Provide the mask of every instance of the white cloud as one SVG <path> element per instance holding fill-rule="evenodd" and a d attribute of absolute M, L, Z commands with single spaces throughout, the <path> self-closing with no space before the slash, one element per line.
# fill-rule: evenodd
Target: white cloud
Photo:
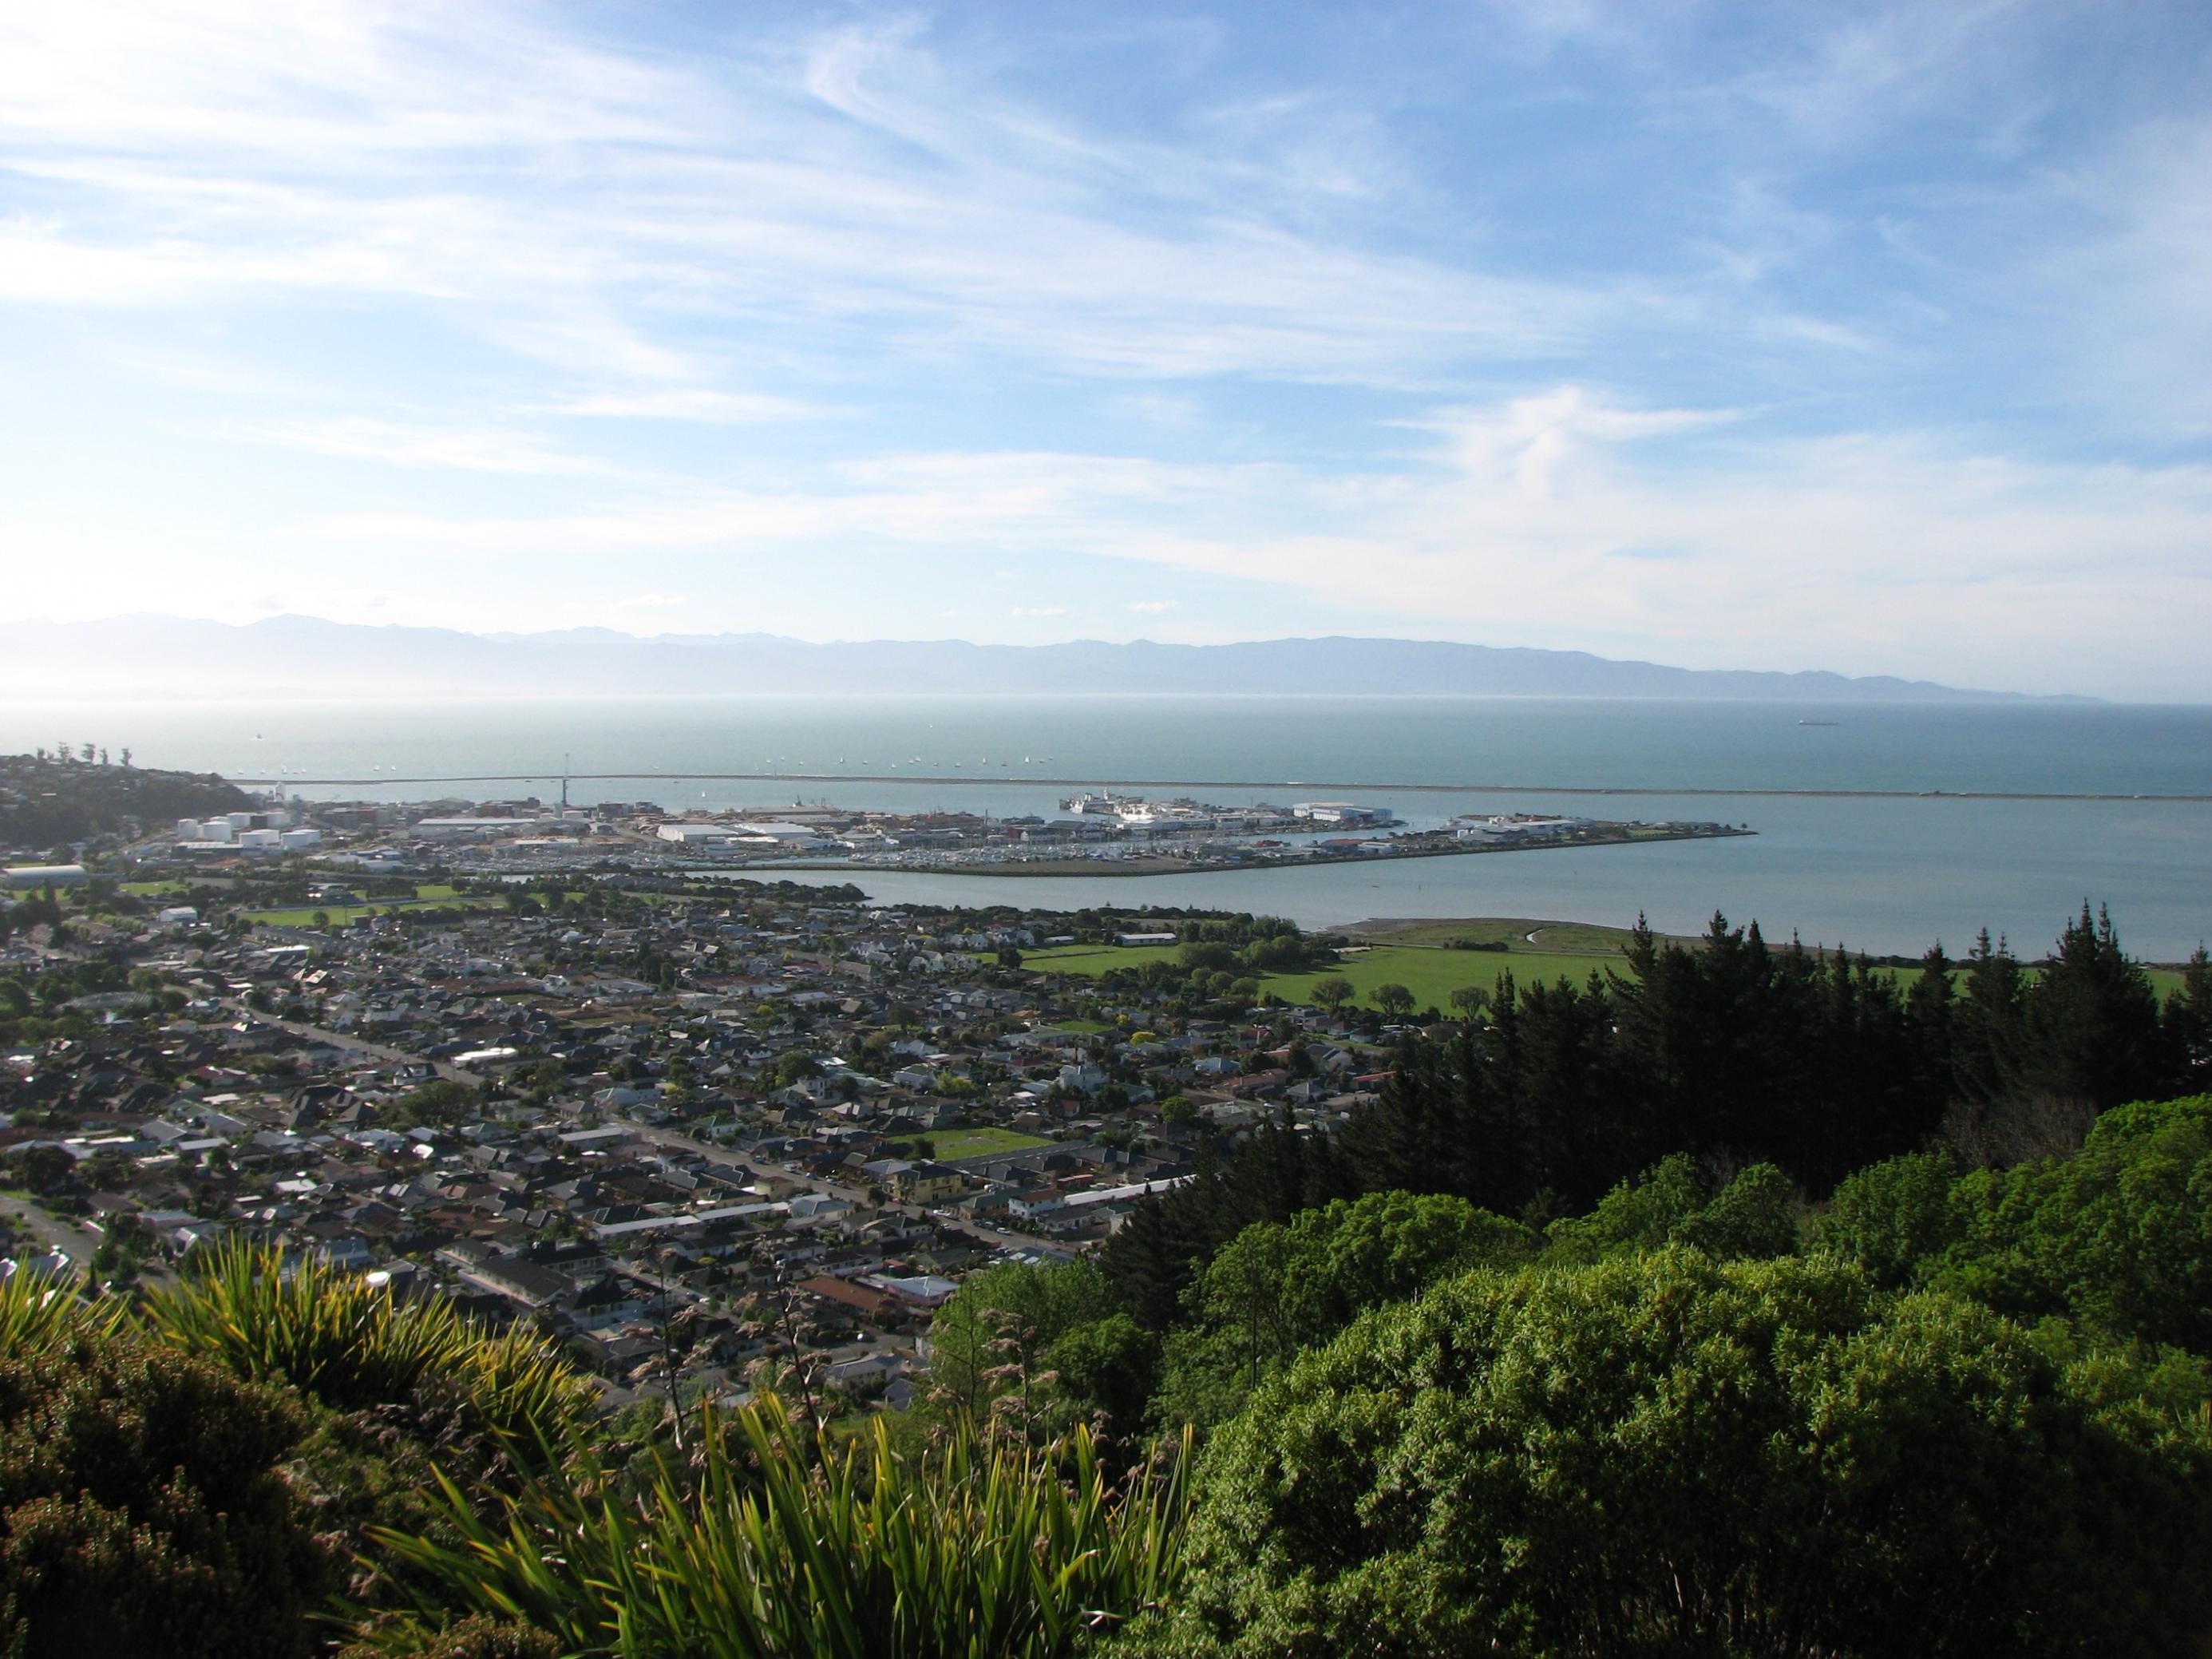
<path fill-rule="evenodd" d="M 605 418 L 683 421 L 733 424 L 813 419 L 829 411 L 799 400 L 765 394 L 737 392 L 692 387 L 672 387 L 637 392 L 580 394 L 546 404 L 544 411 L 556 415 Z"/>
<path fill-rule="evenodd" d="M 1184 465 L 1054 453 L 890 456 L 782 492 L 722 492 L 599 515 L 487 521 L 392 515 L 332 519 L 306 528 L 327 539 L 462 550 L 602 556 L 635 550 L 989 547 L 1145 562 L 1273 588 L 1358 622 L 1352 631 L 1426 634 L 1656 657 L 1695 666 L 1821 667 L 2045 689 L 2212 697 L 2197 634 L 2212 601 L 2212 469 L 2040 465 L 1977 451 L 1936 433 L 1802 439 L 1766 435 L 1733 411 L 1628 410 L 1573 386 L 1498 404 L 1442 410 L 1425 423 L 1431 447 L 1416 465 L 1313 475 L 1273 465 Z M 1066 605 L 1020 605 L 1015 617 L 1066 616 Z"/>
<path fill-rule="evenodd" d="M 917 357 L 981 349 L 1095 374 L 1170 376 L 1246 372 L 1313 380 L 1424 380 L 1450 358 L 1527 360 L 1565 349 L 1640 301 L 1604 286 L 1451 265 L 1360 246 L 1308 222 L 1311 197 L 1271 149 L 1260 166 L 1226 146 L 1103 140 L 1012 100 L 926 47 L 910 26 L 840 31 L 812 46 L 771 39 L 716 72 L 564 41 L 519 21 L 335 6 L 316 9 L 153 7 L 133 28 L 88 28 L 47 14 L 20 15 L 0 37 L 0 133 L 21 169 L 73 194 L 70 215 L 0 232 L 0 295 L 50 304 L 173 307 L 269 288 L 412 296 L 524 356 L 630 383 L 712 383 L 684 326 L 696 318 L 742 319 L 837 336 L 862 320 Z M 787 412 L 702 399 L 687 412 L 744 419 Z"/>
<path fill-rule="evenodd" d="M 1130 602 L 1124 609 L 1134 613 L 1158 615 L 1170 612 L 1179 609 L 1179 602 L 1174 599 Z"/>
<path fill-rule="evenodd" d="M 339 459 L 367 460 L 409 468 L 442 468 L 471 471 L 525 475 L 611 474 L 617 470 L 592 458 L 562 452 L 525 433 L 423 426 L 362 417 L 345 418 L 236 429 L 236 436 Z"/>

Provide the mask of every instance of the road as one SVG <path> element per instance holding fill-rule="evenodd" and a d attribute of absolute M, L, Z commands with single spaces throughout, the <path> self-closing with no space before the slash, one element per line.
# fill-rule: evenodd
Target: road
<path fill-rule="evenodd" d="M 0 1194 L 0 1214 L 11 1224 L 19 1241 L 28 1241 L 10 1254 L 21 1255 L 34 1249 L 59 1249 L 70 1255 L 78 1270 L 88 1270 L 90 1259 L 103 1241 L 100 1235 L 76 1218 L 52 1216 L 30 1199 L 11 1194 Z"/>
<path fill-rule="evenodd" d="M 625 1121 L 647 1144 L 684 1150 L 732 1170 L 790 1182 L 807 1189 L 863 1206 L 870 1203 L 864 1191 L 805 1173 L 787 1164 L 743 1159 L 725 1148 L 671 1130 Z M 1046 1239 L 986 1226 L 979 1223 L 937 1216 L 922 1206 L 887 1203 L 877 1207 L 882 1212 L 918 1220 L 928 1218 L 998 1249 L 1065 1249 L 1065 1246 Z"/>
<path fill-rule="evenodd" d="M 317 1040 L 330 1045 L 394 1063 L 427 1063 L 432 1065 L 436 1077 L 476 1087 L 484 1080 L 477 1074 L 444 1062 L 426 1060 L 424 1056 L 313 1025 L 307 1023 L 284 1019 L 252 1008 L 239 999 L 220 999 L 222 1006 L 299 1036 Z"/>
<path fill-rule="evenodd" d="M 52 1215 L 29 1198 L 13 1194 L 0 1194 L 0 1217 L 12 1226 L 17 1244 L 5 1254 L 21 1256 L 58 1249 L 70 1255 L 75 1271 L 89 1276 L 92 1259 L 104 1241 L 101 1234 L 78 1218 Z M 138 1269 L 141 1283 L 167 1279 L 171 1270 L 158 1258 L 149 1258 Z"/>

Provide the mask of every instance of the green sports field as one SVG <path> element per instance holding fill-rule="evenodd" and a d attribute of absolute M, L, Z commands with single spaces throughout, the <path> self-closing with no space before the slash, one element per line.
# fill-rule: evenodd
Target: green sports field
<path fill-rule="evenodd" d="M 1579 985 L 1595 970 L 1626 971 L 1620 949 L 1630 936 L 1626 929 L 1528 919 L 1484 919 L 1473 921 L 1421 921 L 1368 924 L 1348 933 L 1367 947 L 1346 957 L 1339 973 L 1354 987 L 1359 1004 L 1373 1007 L 1373 991 L 1383 983 L 1402 984 L 1412 993 L 1417 1007 L 1449 1011 L 1451 991 L 1469 984 L 1492 989 L 1507 971 L 1522 985 L 1564 978 Z M 1113 969 L 1176 957 L 1176 946 L 1080 945 L 1025 954 L 1023 965 L 1042 971 L 1097 977 Z M 1291 1002 L 1310 1005 L 1314 984 L 1324 975 L 1312 972 L 1262 975 L 1261 988 Z M 2182 975 L 2169 969 L 2149 969 L 2152 985 L 2161 1000 L 2179 988 Z M 1449 949 L 1449 940 L 1507 944 L 1504 951 Z M 1911 969 L 1877 969 L 1891 977 L 1911 977 Z"/>
<path fill-rule="evenodd" d="M 1370 936 L 1392 941 L 1363 945 L 1346 956 L 1338 974 L 1353 986 L 1360 1002 L 1372 1006 L 1374 990 L 1387 982 L 1405 985 L 1419 1007 L 1449 1008 L 1451 991 L 1470 984 L 1491 989 L 1508 970 L 1522 983 L 1566 978 L 1579 983 L 1594 969 L 1620 963 L 1620 945 L 1627 936 L 1619 929 L 1506 919 L 1473 922 L 1413 924 Z M 1178 946 L 1079 945 L 1024 954 L 1024 967 L 1095 978 L 1111 969 L 1175 959 Z M 1292 1003 L 1311 1003 L 1313 987 L 1322 973 L 1264 975 L 1261 988 Z M 1449 949 L 1446 939 L 1507 940 L 1505 951 Z"/>
<path fill-rule="evenodd" d="M 934 1133 L 929 1136 L 937 1160 L 943 1162 L 1017 1152 L 1051 1143 L 1043 1138 L 997 1127 L 977 1127 Z"/>

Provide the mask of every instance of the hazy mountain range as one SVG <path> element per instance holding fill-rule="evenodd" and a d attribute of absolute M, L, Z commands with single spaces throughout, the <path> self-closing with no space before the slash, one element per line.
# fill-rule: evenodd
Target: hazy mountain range
<path fill-rule="evenodd" d="M 191 699 L 242 695 L 365 696 L 791 693 L 1340 692 L 1872 702 L 2014 698 L 1891 677 L 1851 678 L 1833 673 L 1692 670 L 1565 651 L 1341 636 L 1200 646 L 1085 641 L 1038 646 L 977 645 L 954 640 L 816 643 L 763 634 L 664 635 L 646 639 L 594 627 L 544 633 L 480 635 L 434 628 L 350 624 L 290 615 L 238 625 L 157 615 L 132 615 L 90 623 L 0 623 L 0 694 L 30 698 L 93 695 Z"/>

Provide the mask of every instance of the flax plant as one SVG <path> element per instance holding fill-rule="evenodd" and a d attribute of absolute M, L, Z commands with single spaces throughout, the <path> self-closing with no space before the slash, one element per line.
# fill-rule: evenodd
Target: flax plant
<path fill-rule="evenodd" d="M 401 1303 L 381 1285 L 310 1259 L 289 1263 L 267 1247 L 229 1241 L 196 1258 L 181 1282 L 146 1296 L 141 1316 L 154 1335 L 188 1352 L 216 1360 L 246 1380 L 283 1382 L 339 1412 L 409 1401 L 423 1388 L 451 1388 L 465 1400 L 483 1427 L 506 1438 L 557 1445 L 570 1438 L 588 1413 L 593 1396 L 590 1385 L 533 1334 L 518 1328 L 495 1337 L 481 1330 L 439 1297 Z"/>
<path fill-rule="evenodd" d="M 76 1277 L 56 1278 L 20 1271 L 0 1284 L 0 1356 L 26 1356 L 51 1352 L 81 1337 L 101 1338 L 112 1333 L 126 1316 L 126 1304 L 113 1297 L 88 1304 L 82 1297 L 82 1281 Z"/>
<path fill-rule="evenodd" d="M 774 1395 L 721 1418 L 703 1413 L 696 1451 L 686 1464 L 664 1463 L 648 1493 L 634 1502 L 579 1468 L 544 1476 L 488 1517 L 459 1486 L 444 1485 L 457 1543 L 383 1531 L 375 1540 L 427 1589 L 415 1613 L 399 1621 L 362 1621 L 355 1633 L 374 1649 L 410 1654 L 455 1609 L 526 1623 L 553 1636 L 566 1652 L 614 1659 L 1043 1659 L 1080 1651 L 1087 1637 L 1166 1601 L 1180 1571 L 1184 1457 L 1133 1473 L 1115 1490 L 1086 1430 L 1038 1450 L 988 1442 L 963 1425 L 939 1448 L 911 1461 L 896 1453 L 880 1419 L 838 1449 L 827 1449 Z"/>

